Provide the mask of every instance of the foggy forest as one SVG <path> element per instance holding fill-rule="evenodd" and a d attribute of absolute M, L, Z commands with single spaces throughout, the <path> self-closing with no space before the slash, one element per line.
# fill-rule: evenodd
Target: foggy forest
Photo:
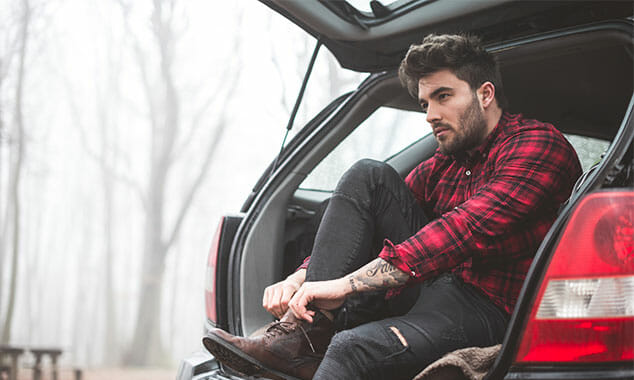
<path fill-rule="evenodd" d="M 205 259 L 220 215 L 237 212 L 261 173 L 279 150 L 285 127 L 315 41 L 290 22 L 256 1 L 130 0 L 3 0 L 0 4 L 0 344 L 28 347 L 58 347 L 63 350 L 62 364 L 76 366 L 177 366 L 180 358 L 199 348 L 203 328 Z M 323 48 L 295 124 L 300 126 L 337 95 L 358 84 L 362 75 L 344 71 Z"/>

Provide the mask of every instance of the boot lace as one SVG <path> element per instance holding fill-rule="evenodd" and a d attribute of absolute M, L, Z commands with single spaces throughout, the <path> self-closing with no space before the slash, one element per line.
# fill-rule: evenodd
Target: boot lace
<path fill-rule="evenodd" d="M 266 330 L 264 334 L 271 336 L 275 336 L 283 334 L 285 335 L 290 333 L 298 327 L 306 339 L 313 353 L 316 352 L 312 343 L 307 333 L 303 327 L 300 323 L 280 321 L 273 322 Z"/>

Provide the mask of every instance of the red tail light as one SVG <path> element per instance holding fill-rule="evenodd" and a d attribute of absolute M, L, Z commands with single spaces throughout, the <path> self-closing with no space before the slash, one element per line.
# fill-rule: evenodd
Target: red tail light
<path fill-rule="evenodd" d="M 224 220 L 224 216 L 220 221 L 213 239 L 207 262 L 205 286 L 205 306 L 207 319 L 213 324 L 217 324 L 216 292 L 216 270 L 218 255 L 219 244 Z"/>
<path fill-rule="evenodd" d="M 539 363 L 554 362 L 585 363 L 633 361 L 634 355 L 634 192 L 595 192 L 584 198 L 574 211 L 557 245 L 537 294 L 536 301 L 524 331 L 516 359 L 516 363 Z"/>

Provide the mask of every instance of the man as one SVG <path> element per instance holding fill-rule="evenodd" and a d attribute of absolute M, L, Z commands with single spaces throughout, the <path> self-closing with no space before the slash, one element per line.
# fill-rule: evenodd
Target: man
<path fill-rule="evenodd" d="M 269 326 L 262 335 L 250 338 L 235 337 L 217 329 L 202 341 L 223 363 L 248 374 L 324 379 L 408 379 L 444 354 L 463 347 L 492 345 L 500 343 L 533 255 L 554 220 L 560 204 L 568 198 L 581 169 L 574 150 L 553 126 L 504 112 L 505 102 L 499 70 L 493 56 L 484 50 L 477 38 L 458 35 L 428 35 L 421 44 L 411 46 L 398 71 L 402 82 L 418 100 L 440 146 L 434 156 L 414 169 L 404 181 L 387 164 L 363 159 L 344 174 L 332 196 L 319 227 L 310 259 L 286 280 L 265 289 L 263 306 L 282 320 Z"/>

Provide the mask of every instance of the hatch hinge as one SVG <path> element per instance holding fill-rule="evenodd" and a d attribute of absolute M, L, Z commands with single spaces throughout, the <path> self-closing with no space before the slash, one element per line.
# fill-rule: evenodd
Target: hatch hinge
<path fill-rule="evenodd" d="M 276 170 L 283 152 L 286 142 L 289 133 L 293 126 L 295 118 L 302 100 L 309 78 L 311 74 L 320 48 L 322 44 L 320 40 L 318 39 L 316 44 L 304 77 L 300 90 L 293 108 L 291 113 L 289 119 L 284 137 L 281 145 L 280 150 L 272 166 L 268 176 L 269 178 Z"/>

